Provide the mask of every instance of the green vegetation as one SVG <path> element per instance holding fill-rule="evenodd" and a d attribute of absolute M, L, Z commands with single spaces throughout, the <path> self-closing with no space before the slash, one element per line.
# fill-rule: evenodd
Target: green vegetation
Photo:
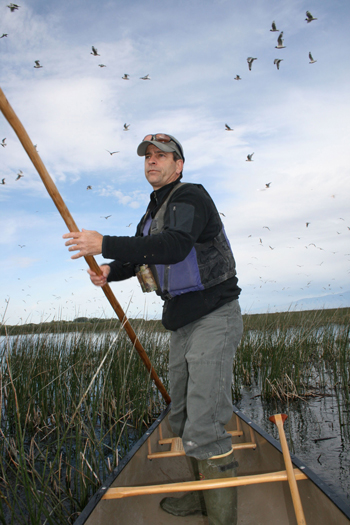
<path fill-rule="evenodd" d="M 80 320 L 3 328 L 4 337 L 0 347 L 0 524 L 72 524 L 90 498 L 121 458 L 166 405 L 151 381 L 144 366 L 117 320 Z M 242 386 L 259 385 L 262 398 L 290 402 L 312 396 L 335 395 L 339 405 L 350 407 L 350 309 L 244 316 L 245 330 L 234 364 L 234 401 L 239 399 Z M 158 321 L 130 321 L 161 379 L 168 390 L 168 335 Z"/>

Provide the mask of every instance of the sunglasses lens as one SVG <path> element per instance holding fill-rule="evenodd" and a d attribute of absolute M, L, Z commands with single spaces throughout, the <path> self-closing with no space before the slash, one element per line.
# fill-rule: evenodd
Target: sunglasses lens
<path fill-rule="evenodd" d="M 170 142 L 172 140 L 168 135 L 162 134 L 157 134 L 155 135 L 149 135 L 145 136 L 143 140 L 146 141 L 156 141 L 164 143 Z"/>
<path fill-rule="evenodd" d="M 158 134 L 160 133 L 153 135 L 146 135 L 143 140 L 144 141 L 157 141 L 163 143 L 175 142 L 174 143 L 178 148 L 183 159 L 184 161 L 184 155 L 183 157 L 182 149 L 178 143 L 173 139 L 169 136 L 165 134 Z"/>

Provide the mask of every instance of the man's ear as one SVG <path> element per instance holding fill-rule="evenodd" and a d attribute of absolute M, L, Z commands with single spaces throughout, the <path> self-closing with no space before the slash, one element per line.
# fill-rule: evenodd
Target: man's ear
<path fill-rule="evenodd" d="M 180 174 L 182 172 L 184 163 L 183 160 L 179 159 L 177 160 L 176 161 L 176 173 Z"/>

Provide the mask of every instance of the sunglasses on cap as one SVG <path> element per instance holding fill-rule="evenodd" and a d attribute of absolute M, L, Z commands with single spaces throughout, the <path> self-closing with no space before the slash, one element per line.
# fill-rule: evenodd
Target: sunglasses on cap
<path fill-rule="evenodd" d="M 168 135 L 166 134 L 157 133 L 159 134 L 150 134 L 145 136 L 143 140 L 144 141 L 155 141 L 163 143 L 167 143 L 172 142 L 177 146 L 181 156 L 184 161 L 184 157 L 182 147 L 178 142 Z"/>

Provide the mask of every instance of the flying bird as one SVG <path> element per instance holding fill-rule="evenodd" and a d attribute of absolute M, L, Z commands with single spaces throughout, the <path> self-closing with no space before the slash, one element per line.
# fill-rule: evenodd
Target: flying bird
<path fill-rule="evenodd" d="M 111 152 L 109 150 L 105 150 L 112 156 L 114 154 L 119 153 L 119 151 L 115 151 Z"/>
<path fill-rule="evenodd" d="M 99 64 L 99 67 L 104 68 L 102 67 L 106 67 L 107 66 L 103 64 Z"/>
<path fill-rule="evenodd" d="M 146 75 L 142 77 L 140 77 L 140 79 L 145 80 L 151 80 L 149 76 L 149 74 Z"/>
<path fill-rule="evenodd" d="M 233 79 L 236 80 L 241 80 L 241 77 L 237 74 L 235 78 Z"/>
<path fill-rule="evenodd" d="M 270 232 L 270 228 L 267 226 L 263 226 L 263 228 L 265 228 L 269 230 Z"/>
<path fill-rule="evenodd" d="M 110 215 L 106 216 L 102 216 L 99 218 L 103 218 L 107 219 L 112 216 Z"/>
<path fill-rule="evenodd" d="M 279 36 L 277 40 L 277 46 L 275 46 L 275 48 L 280 49 L 284 48 L 287 46 L 283 46 L 283 41 L 284 41 L 282 37 L 283 37 L 283 31 L 282 31 Z"/>
<path fill-rule="evenodd" d="M 88 185 L 86 189 L 88 190 L 92 190 L 92 186 L 90 185 Z"/>
<path fill-rule="evenodd" d="M 17 178 L 15 179 L 16 181 L 23 177 L 24 177 L 22 170 L 19 170 L 18 175 L 17 173 Z"/>
<path fill-rule="evenodd" d="M 273 21 L 272 24 L 272 29 L 269 30 L 272 32 L 277 32 L 279 31 L 276 27 L 275 21 Z"/>
<path fill-rule="evenodd" d="M 39 60 L 35 60 L 35 66 L 32 67 L 37 68 L 41 68 L 44 67 L 40 65 L 40 61 Z"/>
<path fill-rule="evenodd" d="M 130 126 L 130 123 L 128 126 L 125 122 L 124 127 L 123 131 L 124 129 L 124 131 L 128 131 Z"/>
<path fill-rule="evenodd" d="M 252 64 L 254 60 L 257 60 L 257 58 L 249 57 L 247 59 L 249 70 L 251 71 Z"/>
<path fill-rule="evenodd" d="M 6 139 L 7 138 L 3 138 L 1 144 L 2 147 L 6 147 L 8 145 L 5 143 Z"/>
<path fill-rule="evenodd" d="M 122 79 L 127 80 L 129 80 L 129 74 L 124 74 L 122 78 Z"/>
<path fill-rule="evenodd" d="M 311 222 L 306 222 L 306 227 L 308 227 L 310 223 Z"/>
<path fill-rule="evenodd" d="M 25 247 L 25 245 L 17 245 L 21 248 Z"/>
<path fill-rule="evenodd" d="M 312 64 L 318 61 L 316 60 L 314 60 L 312 55 L 310 51 L 309 54 L 309 56 L 310 62 L 308 63 Z"/>
<path fill-rule="evenodd" d="M 11 3 L 8 5 L 6 6 L 12 11 L 10 12 L 14 12 L 14 11 L 19 9 L 20 6 L 16 4 Z"/>
<path fill-rule="evenodd" d="M 92 47 L 92 52 L 89 54 L 92 54 L 94 56 L 101 56 L 98 54 L 98 50 L 93 46 Z"/>
<path fill-rule="evenodd" d="M 277 70 L 279 70 L 280 62 L 284 59 L 276 59 L 278 58 L 274 59 L 274 64 L 276 64 L 277 68 Z"/>
<path fill-rule="evenodd" d="M 1 185 L 5 185 L 5 178 L 3 178 L 1 184 Z"/>
<path fill-rule="evenodd" d="M 233 131 L 233 127 L 232 129 L 228 124 L 225 124 L 225 127 L 226 131 Z"/>
<path fill-rule="evenodd" d="M 2 36 L 0 38 L 3 38 L 8 36 L 8 34 L 4 34 L 6 33 L 2 34 Z"/>
<path fill-rule="evenodd" d="M 246 161 L 247 161 L 251 162 L 252 160 L 252 156 L 254 155 L 254 151 L 252 154 L 248 154 L 247 157 Z"/>
<path fill-rule="evenodd" d="M 308 23 L 312 22 L 313 20 L 317 20 L 317 18 L 314 18 L 310 12 L 311 11 L 306 11 L 306 16 L 307 18 L 305 19 L 307 22 Z"/>
<path fill-rule="evenodd" d="M 268 188 L 270 187 L 271 182 L 267 183 L 265 183 L 265 187 Z"/>

